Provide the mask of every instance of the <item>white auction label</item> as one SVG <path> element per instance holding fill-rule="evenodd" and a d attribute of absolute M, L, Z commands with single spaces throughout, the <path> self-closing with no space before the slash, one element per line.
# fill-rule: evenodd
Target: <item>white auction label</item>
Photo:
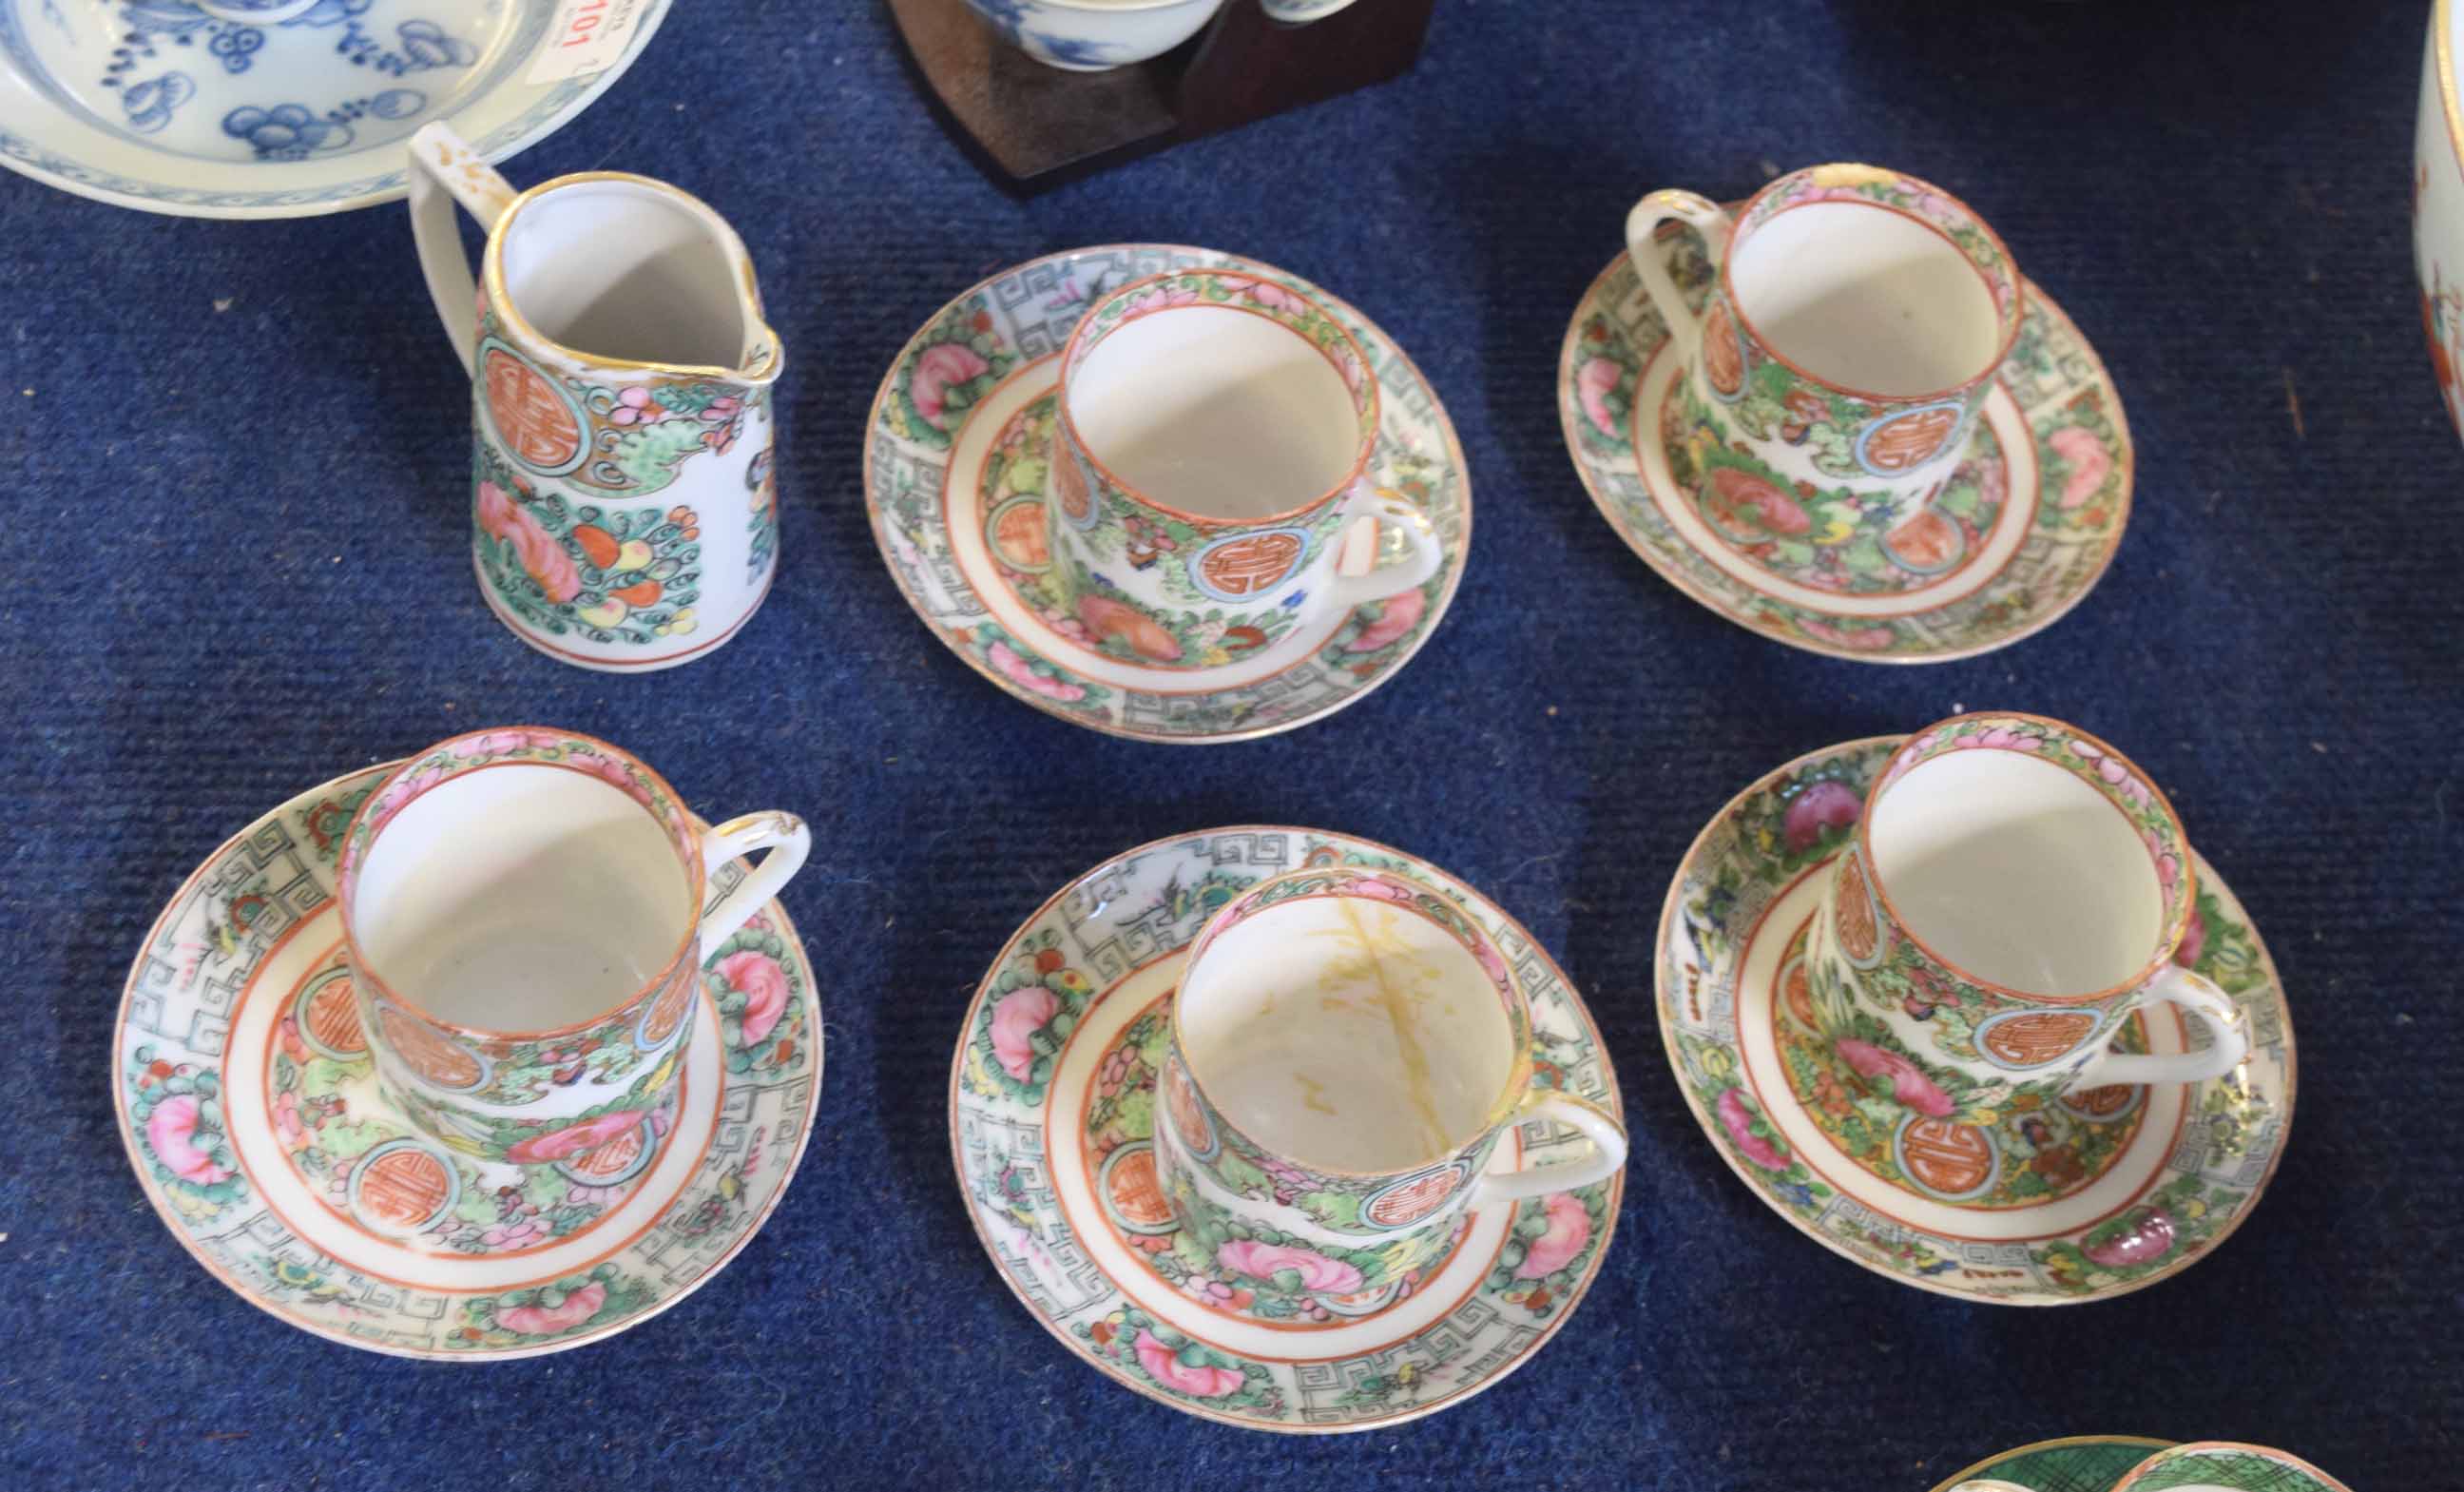
<path fill-rule="evenodd" d="M 605 70 L 618 60 L 641 20 L 652 7 L 653 0 L 561 0 L 547 35 L 525 79 L 528 84 L 548 83 Z"/>

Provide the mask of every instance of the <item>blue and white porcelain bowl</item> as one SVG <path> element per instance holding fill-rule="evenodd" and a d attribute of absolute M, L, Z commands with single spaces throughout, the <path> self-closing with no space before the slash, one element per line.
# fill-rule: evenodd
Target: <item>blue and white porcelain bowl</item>
<path fill-rule="evenodd" d="M 442 118 L 493 162 L 553 133 L 619 78 L 662 22 L 671 0 L 0 0 L 0 166 L 80 195 L 149 212 L 212 217 L 293 217 L 342 211 L 397 199 L 405 192 L 405 142 L 419 125 Z"/>
<path fill-rule="evenodd" d="M 1067 71 L 1099 72 L 1149 59 L 1182 44 L 1221 10 L 1223 0 L 967 0 L 967 4 L 1003 37 L 1039 61 Z"/>
<path fill-rule="evenodd" d="M 1354 0 L 1262 0 L 1264 10 L 1270 18 L 1287 24 L 1305 24 L 1324 18 L 1347 8 Z"/>

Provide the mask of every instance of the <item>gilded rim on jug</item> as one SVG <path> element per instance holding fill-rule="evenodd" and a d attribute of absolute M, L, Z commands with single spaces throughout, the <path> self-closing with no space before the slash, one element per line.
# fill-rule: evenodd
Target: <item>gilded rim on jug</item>
<path fill-rule="evenodd" d="M 775 382 L 786 367 L 783 345 L 764 318 L 748 252 L 731 224 L 704 201 L 668 183 L 635 173 L 604 170 L 572 173 L 541 182 L 515 195 L 490 229 L 482 255 L 481 281 L 490 303 L 517 336 L 533 347 L 549 350 L 578 366 L 593 368 L 698 377 L 757 387 Z M 742 342 L 760 344 L 766 354 L 760 366 L 753 368 L 639 361 L 586 352 L 547 337 L 531 324 L 506 287 L 501 252 L 507 229 L 526 207 L 559 189 L 594 183 L 626 184 L 672 200 L 695 218 L 727 256 L 745 308 Z"/>

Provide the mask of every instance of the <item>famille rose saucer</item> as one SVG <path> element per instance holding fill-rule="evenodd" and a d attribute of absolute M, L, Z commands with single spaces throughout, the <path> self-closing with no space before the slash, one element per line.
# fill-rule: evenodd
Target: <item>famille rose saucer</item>
<path fill-rule="evenodd" d="M 1944 1480 L 1932 1492 L 1948 1492 L 1970 1480 L 2001 1481 L 2033 1492 L 2110 1492 L 2118 1481 L 2155 1452 L 2167 1448 L 2173 1442 L 2139 1436 L 2087 1436 L 2052 1439 L 2022 1446 L 1978 1462 Z"/>
<path fill-rule="evenodd" d="M 1795 647 L 1851 660 L 1902 663 L 1944 661 L 1994 650 L 2035 633 L 2077 605 L 2101 577 L 2124 529 L 2132 488 L 2133 452 L 2120 399 L 2093 349 L 2068 318 L 2032 281 L 2017 341 L 1955 470 L 1925 508 L 1885 534 L 1813 521 L 1792 491 L 1734 470 L 1731 484 L 1695 482 L 1703 435 L 1684 428 L 1682 367 L 1628 257 L 1621 254 L 1588 289 L 1568 328 L 1557 375 L 1561 421 L 1573 461 L 1595 504 L 1632 549 L 1677 589 L 1734 622 Z M 1671 222 L 1658 239 L 1677 282 L 1699 310 L 1715 277 L 1697 235 Z"/>
<path fill-rule="evenodd" d="M 1200 248 L 1136 243 L 1041 256 L 976 285 L 944 306 L 902 350 L 882 382 L 868 429 L 865 485 L 876 538 L 896 585 L 937 637 L 1000 688 L 1038 709 L 1110 734 L 1167 743 L 1221 743 L 1286 731 L 1343 708 L 1391 678 L 1419 648 L 1449 605 L 1462 575 L 1472 523 L 1469 483 L 1461 446 L 1436 392 L 1397 345 L 1355 309 L 1309 281 L 1261 262 Z M 1044 500 L 1047 447 L 1055 418 L 1059 354 L 1084 310 L 1105 292 L 1152 274 L 1188 267 L 1236 267 L 1278 278 L 1329 305 L 1359 342 L 1378 378 L 1383 421 L 1369 478 L 1419 506 L 1445 549 L 1445 564 L 1425 585 L 1343 613 L 1310 612 L 1304 598 L 1295 624 L 1274 635 L 1248 625 L 1199 636 L 1197 653 L 1161 667 L 1138 649 L 1142 636 L 1107 612 L 1089 622 L 1059 605 L 1045 578 L 1053 562 Z"/>
<path fill-rule="evenodd" d="M 1200 832 L 1132 849 L 1076 879 L 1029 919 L 991 966 L 966 1016 L 953 1066 L 950 1123 L 957 1180 L 995 1268 L 1044 1326 L 1080 1356 L 1136 1392 L 1199 1416 L 1278 1432 L 1335 1433 L 1393 1425 L 1435 1412 L 1497 1383 L 1557 1331 L 1597 1273 L 1616 1223 L 1623 1178 L 1472 1214 L 1460 1244 L 1440 1263 L 1315 1314 L 1286 1314 L 1236 1269 L 1184 1239 L 1157 1182 L 1151 1135 L 1169 1005 L 1187 944 L 1215 909 L 1262 878 L 1320 864 L 1370 865 L 1418 878 L 1463 903 L 1513 963 L 1532 1007 L 1537 1081 L 1619 1111 L 1616 1076 L 1582 1000 L 1548 954 L 1518 923 L 1463 883 L 1411 856 L 1366 840 L 1290 827 L 1243 827 Z M 1584 1147 L 1576 1132 L 1535 1122 L 1499 1147 L 1500 1169 L 1550 1164 L 1549 1151 Z M 1295 1244 L 1274 1252 L 1294 1270 L 1323 1258 Z"/>
<path fill-rule="evenodd" d="M 1831 858 L 1852 833 L 1872 777 L 1903 737 L 1881 737 L 1837 746 L 1794 760 L 1735 797 L 1696 839 L 1675 875 L 1661 919 L 1656 958 L 1660 1026 L 1682 1090 L 1720 1153 L 1764 1202 L 1826 1247 L 1882 1276 L 1938 1293 L 2012 1304 L 2062 1304 L 2126 1294 L 2188 1267 L 2246 1219 L 2281 1156 L 2293 1111 L 2296 1054 L 2285 999 L 2268 952 L 2228 885 L 2203 858 L 2197 863 L 2199 901 L 2182 955 L 2237 1001 L 2251 1033 L 2251 1056 L 2228 1076 L 2194 1084 L 2101 1087 L 2043 1104 L 2032 1100 L 1930 1118 L 1895 1101 L 1892 1074 L 1865 1075 L 1817 1032 L 1803 966 L 1805 939 Z M 2190 1037 L 2178 1013 L 2132 1017 L 2121 1039 L 2131 1050 L 2181 1053 Z"/>
<path fill-rule="evenodd" d="M 115 1030 L 113 1087 L 122 1138 L 144 1191 L 174 1236 L 212 1275 L 253 1304 L 316 1334 L 376 1351 L 438 1360 L 505 1359 L 562 1350 L 619 1332 L 665 1310 L 715 1275 L 754 1235 L 781 1198 L 808 1139 L 823 1070 L 816 980 L 791 922 L 775 901 L 712 954 L 675 1095 L 639 1125 L 604 1140 L 585 1124 L 539 1135 L 533 1164 L 483 1162 L 428 1136 L 381 1097 L 356 1012 L 334 893 L 340 837 L 358 805 L 396 763 L 352 772 L 293 798 L 217 849 L 170 902 L 134 961 Z M 741 880 L 741 863 L 714 873 L 714 896 Z"/>

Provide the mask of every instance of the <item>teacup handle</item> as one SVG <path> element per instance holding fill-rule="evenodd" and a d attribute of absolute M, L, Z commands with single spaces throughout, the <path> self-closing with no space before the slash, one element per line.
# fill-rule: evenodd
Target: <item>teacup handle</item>
<path fill-rule="evenodd" d="M 2207 1051 L 2166 1056 L 2108 1052 L 2085 1068 L 2074 1085 L 2075 1089 L 2116 1084 L 2161 1084 L 2196 1082 L 2221 1077 L 2238 1066 L 2248 1055 L 2250 1044 L 2247 1029 L 2233 999 L 2211 981 L 2178 966 L 2169 966 L 2150 988 L 2147 1001 L 2173 1004 L 2208 1029 L 2212 1042 Z"/>
<path fill-rule="evenodd" d="M 1675 219 L 1695 228 L 1703 237 L 1709 261 L 1715 272 L 1722 265 L 1734 224 L 1724 208 L 1698 194 L 1681 189 L 1662 189 L 1648 193 L 1630 212 L 1625 229 L 1630 256 L 1646 294 L 1667 325 L 1670 349 L 1683 368 L 1692 359 L 1700 340 L 1701 323 L 1666 268 L 1655 240 L 1655 231 L 1663 220 Z"/>
<path fill-rule="evenodd" d="M 723 863 L 764 848 L 771 852 L 734 889 L 705 909 L 700 925 L 701 947 L 706 951 L 737 931 L 753 914 L 768 902 L 801 868 L 809 854 L 811 836 L 805 822 L 796 815 L 779 811 L 767 811 L 736 817 L 702 834 L 705 873 L 714 872 Z"/>
<path fill-rule="evenodd" d="M 1336 573 L 1329 583 L 1329 594 L 1339 610 L 1347 611 L 1358 605 L 1383 600 L 1427 583 L 1444 565 L 1443 547 L 1424 514 L 1407 499 L 1386 489 L 1362 489 L 1347 500 L 1344 520 L 1339 531 L 1338 545 L 1348 538 L 1353 524 L 1364 519 L 1375 520 L 1379 531 L 1373 554 L 1384 550 L 1387 533 L 1399 534 L 1411 553 L 1387 565 L 1373 560 L 1369 568 L 1358 574 Z"/>
<path fill-rule="evenodd" d="M 1629 1144 L 1620 1124 L 1604 1110 L 1579 1097 L 1553 1090 L 1537 1090 L 1528 1095 L 1508 1124 L 1518 1125 L 1536 1119 L 1550 1119 L 1578 1129 L 1592 1142 L 1593 1154 L 1585 1160 L 1559 1163 L 1508 1172 L 1484 1174 L 1469 1203 L 1474 1209 L 1579 1189 L 1607 1179 L 1625 1165 Z"/>
<path fill-rule="evenodd" d="M 423 125 L 409 140 L 408 203 L 417 252 L 434 306 L 467 372 L 473 370 L 477 338 L 476 285 L 464 251 L 453 214 L 457 204 L 476 219 L 484 233 L 492 230 L 517 194 L 510 184 L 441 121 Z"/>

